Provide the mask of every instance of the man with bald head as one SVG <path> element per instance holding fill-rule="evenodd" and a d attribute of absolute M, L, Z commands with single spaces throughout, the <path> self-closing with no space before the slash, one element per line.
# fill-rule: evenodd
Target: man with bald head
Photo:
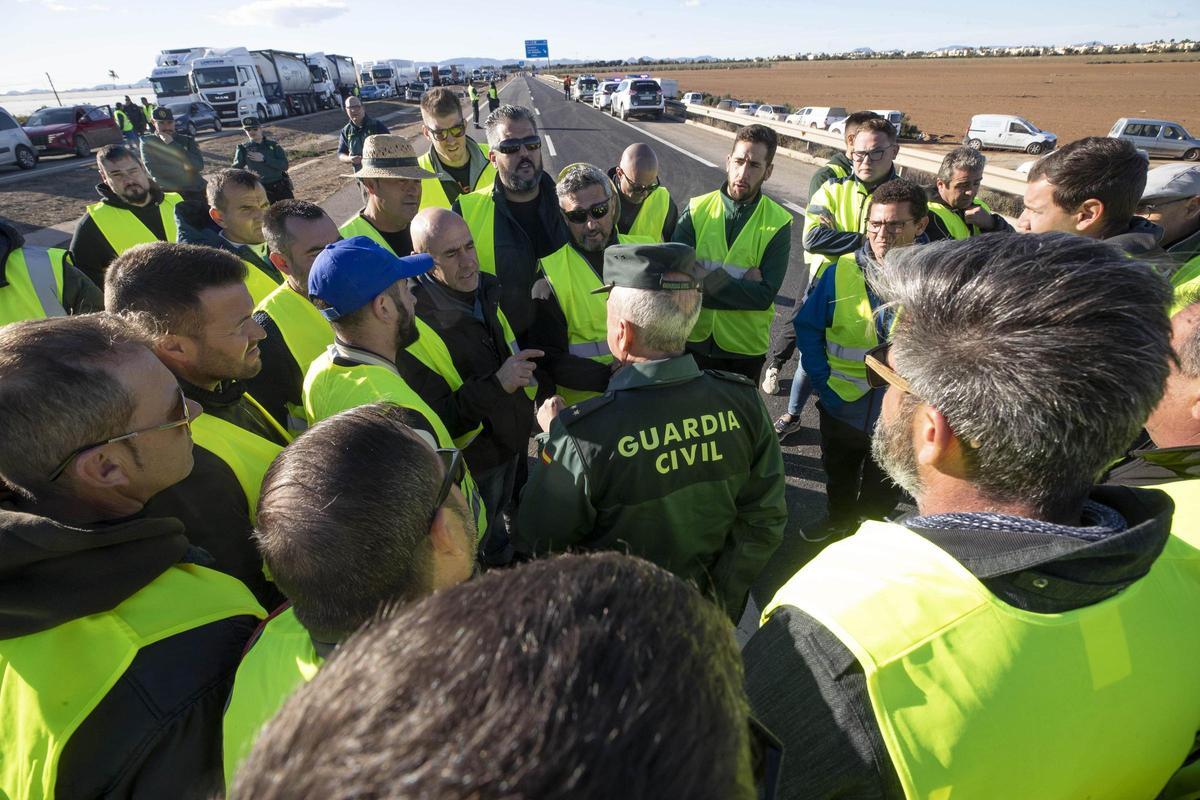
<path fill-rule="evenodd" d="M 488 511 L 489 528 L 480 553 L 487 564 L 498 565 L 511 561 L 512 552 L 502 514 L 513 489 L 519 459 L 524 457 L 533 420 L 532 405 L 534 361 L 542 351 L 520 349 L 510 325 L 499 306 L 500 284 L 496 276 L 481 272 L 471 232 L 463 219 L 447 209 L 430 207 L 417 214 L 411 225 L 414 250 L 434 257 L 433 269 L 411 280 L 410 287 L 415 300 L 418 337 L 396 360 L 407 382 L 437 412 L 464 455 Z"/>
<path fill-rule="evenodd" d="M 674 231 L 678 217 L 678 209 L 669 192 L 659 181 L 659 166 L 657 156 L 646 143 L 633 143 L 624 150 L 619 165 L 609 170 L 608 175 L 618 189 L 620 196 L 620 215 L 617 222 L 617 228 L 620 233 L 648 237 L 657 242 L 669 241 Z"/>

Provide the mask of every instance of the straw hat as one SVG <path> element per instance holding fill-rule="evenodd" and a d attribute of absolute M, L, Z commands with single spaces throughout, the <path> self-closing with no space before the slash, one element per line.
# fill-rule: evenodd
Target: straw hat
<path fill-rule="evenodd" d="M 358 172 L 342 175 L 342 177 L 421 180 L 438 177 L 433 173 L 419 167 L 416 153 L 406 137 L 392 134 L 377 134 L 368 137 L 364 143 L 361 168 Z"/>

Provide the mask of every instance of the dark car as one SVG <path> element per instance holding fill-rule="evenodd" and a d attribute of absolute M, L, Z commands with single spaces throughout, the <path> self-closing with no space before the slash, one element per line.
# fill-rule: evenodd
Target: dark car
<path fill-rule="evenodd" d="M 111 106 L 76 105 L 67 107 L 46 107 L 33 112 L 22 127 L 40 155 L 74 153 L 82 158 L 88 156 L 93 149 L 109 144 L 121 143 L 123 139 L 120 129 L 114 119 Z"/>
<path fill-rule="evenodd" d="M 220 132 L 222 128 L 222 123 L 215 109 L 207 103 L 201 102 L 182 102 L 166 105 L 173 113 L 176 128 L 178 132 L 194 137 L 197 131 L 203 129 L 210 129 L 215 132 Z"/>

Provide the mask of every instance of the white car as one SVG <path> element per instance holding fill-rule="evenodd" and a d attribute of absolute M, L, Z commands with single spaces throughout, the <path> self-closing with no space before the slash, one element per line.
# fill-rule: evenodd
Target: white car
<path fill-rule="evenodd" d="M 6 110 L 0 107 L 0 165 L 14 164 L 24 170 L 33 169 L 38 162 L 38 154 L 29 137 L 24 130 Z"/>
<path fill-rule="evenodd" d="M 784 121 L 788 114 L 787 108 L 783 106 L 764 104 L 759 106 L 755 114 L 757 118 L 774 121 Z"/>
<path fill-rule="evenodd" d="M 1055 134 L 1043 131 L 1025 118 L 1013 115 L 979 114 L 972 117 L 962 143 L 977 150 L 988 148 L 1020 150 L 1033 155 L 1039 155 L 1055 150 L 1057 139 Z"/>
<path fill-rule="evenodd" d="M 611 96 L 609 107 L 610 114 L 625 119 L 635 115 L 651 116 L 661 120 L 665 111 L 665 103 L 661 85 L 651 78 L 627 78 L 621 81 Z"/>
<path fill-rule="evenodd" d="M 759 108 L 759 104 L 751 102 L 742 102 L 744 103 L 739 103 L 734 112 L 734 113 L 742 115 L 754 116 Z"/>
<path fill-rule="evenodd" d="M 812 129 L 826 130 L 835 122 L 845 119 L 848 115 L 844 107 L 805 107 L 794 113 L 787 116 L 786 123 Z"/>
<path fill-rule="evenodd" d="M 879 115 L 892 124 L 895 129 L 899 133 L 903 116 L 903 112 L 896 110 L 883 110 L 871 109 L 872 112 Z M 833 134 L 844 135 L 846 122 L 846 117 L 830 124 L 827 130 Z"/>
<path fill-rule="evenodd" d="M 607 108 L 611 103 L 613 93 L 619 85 L 619 81 L 603 81 L 599 85 L 592 97 L 592 103 L 593 107 L 602 110 Z"/>

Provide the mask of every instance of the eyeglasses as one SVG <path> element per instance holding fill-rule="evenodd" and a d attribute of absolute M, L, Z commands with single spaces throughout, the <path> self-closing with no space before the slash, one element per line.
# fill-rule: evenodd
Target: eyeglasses
<path fill-rule="evenodd" d="M 564 217 L 570 222 L 576 224 L 582 224 L 586 222 L 590 214 L 591 219 L 599 220 L 604 219 L 609 214 L 610 208 L 610 202 L 607 200 L 585 209 L 584 208 L 568 210 L 562 210 Z"/>
<path fill-rule="evenodd" d="M 903 233 L 907 226 L 916 220 L 905 220 L 885 222 L 868 221 L 867 226 L 867 230 L 873 234 L 877 234 L 886 229 L 889 234 L 896 235 Z"/>
<path fill-rule="evenodd" d="M 504 155 L 511 155 L 520 151 L 523 147 L 526 151 L 531 152 L 539 150 L 542 145 L 540 136 L 535 135 L 518 140 L 506 140 L 495 145 L 492 149 Z"/>
<path fill-rule="evenodd" d="M 876 149 L 869 151 L 852 151 L 850 155 L 853 161 L 861 161 L 868 160 L 871 162 L 877 162 L 881 160 L 888 149 Z"/>
<path fill-rule="evenodd" d="M 907 380 L 892 369 L 887 363 L 891 342 L 886 342 L 866 352 L 864 359 L 867 369 L 866 379 L 868 387 L 872 389 L 881 389 L 886 388 L 890 385 L 905 393 L 916 396 Z"/>
<path fill-rule="evenodd" d="M 650 193 L 661 185 L 657 176 L 652 184 L 642 185 L 634 183 L 622 170 L 621 175 L 628 186 L 628 193 L 633 194 Z"/>
<path fill-rule="evenodd" d="M 1171 200 L 1167 200 L 1149 204 L 1141 204 L 1136 207 L 1135 213 L 1140 216 L 1158 211 L 1166 207 L 1177 203 L 1186 201 L 1190 199 L 1189 197 L 1181 197 Z"/>
<path fill-rule="evenodd" d="M 465 123 L 461 123 L 444 129 L 439 129 L 426 126 L 428 132 L 436 141 L 444 141 L 450 137 L 457 138 L 465 135 Z"/>
<path fill-rule="evenodd" d="M 445 504 L 453 486 L 461 483 L 465 476 L 466 468 L 461 451 L 456 448 L 440 448 L 434 451 L 442 464 L 444 469 L 442 481 L 435 499 L 431 516 L 431 522 L 441 507 Z"/>
<path fill-rule="evenodd" d="M 133 431 L 99 442 L 91 443 L 80 447 L 71 452 L 50 475 L 48 479 L 52 483 L 63 473 L 73 460 L 86 451 L 111 444 L 132 439 L 138 436 L 159 431 L 164 431 L 191 425 L 192 419 L 189 413 L 188 402 L 181 388 L 179 391 L 180 403 L 182 407 L 182 419 L 176 420 L 152 427 Z"/>

